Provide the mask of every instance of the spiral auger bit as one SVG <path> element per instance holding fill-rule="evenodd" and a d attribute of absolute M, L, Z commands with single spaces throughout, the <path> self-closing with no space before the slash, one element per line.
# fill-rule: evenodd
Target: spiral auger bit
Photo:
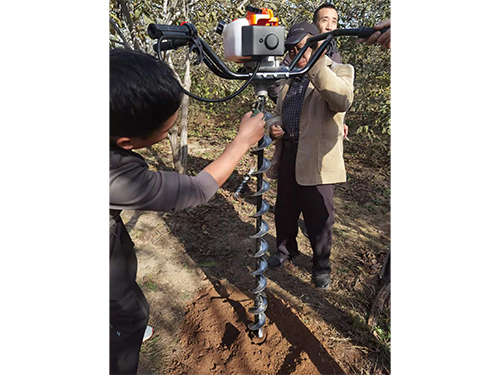
<path fill-rule="evenodd" d="M 267 280 L 263 274 L 268 269 L 268 264 L 264 257 L 263 257 L 268 248 L 268 244 L 263 237 L 269 230 L 269 224 L 261 217 L 269 210 L 270 204 L 263 198 L 263 194 L 269 190 L 270 184 L 262 178 L 264 173 L 270 168 L 271 164 L 269 160 L 264 157 L 264 149 L 270 145 L 272 141 L 267 135 L 263 135 L 256 148 L 251 151 L 257 156 L 257 170 L 251 173 L 257 178 L 257 191 L 252 196 L 257 196 L 256 213 L 250 216 L 256 219 L 256 227 L 257 233 L 248 237 L 256 240 L 255 252 L 249 256 L 256 259 L 256 269 L 250 274 L 256 278 L 257 285 L 251 292 L 255 294 L 254 301 L 254 306 L 247 311 L 254 315 L 254 322 L 247 326 L 251 331 L 255 331 L 255 335 L 261 340 L 264 336 L 264 332 L 263 327 L 266 321 L 265 309 L 267 309 L 268 303 L 264 290 L 267 285 Z M 254 116 L 259 112 L 264 112 L 265 99 L 265 95 L 259 95 L 257 101 L 254 106 Z"/>

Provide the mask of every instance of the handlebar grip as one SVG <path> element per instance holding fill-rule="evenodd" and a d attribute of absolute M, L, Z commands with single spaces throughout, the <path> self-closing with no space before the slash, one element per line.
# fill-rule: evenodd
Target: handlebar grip
<path fill-rule="evenodd" d="M 190 40 L 171 40 L 163 42 L 162 42 L 160 46 L 161 51 L 165 51 L 169 50 L 176 49 L 185 45 L 189 44 Z M 158 46 L 157 42 L 153 46 L 154 51 L 157 51 L 158 47 Z"/>
<path fill-rule="evenodd" d="M 168 25 L 154 24 L 152 23 L 148 25 L 148 34 L 151 38 L 156 39 L 163 37 L 172 39 L 177 38 L 185 38 L 191 36 L 191 28 L 187 24 L 181 25 Z"/>
<path fill-rule="evenodd" d="M 374 33 L 378 31 L 382 32 L 380 33 L 382 34 L 389 29 L 391 28 L 389 27 L 387 27 L 380 30 L 377 30 L 373 27 L 361 27 L 359 30 L 358 34 L 358 38 L 362 38 L 366 39 L 368 38 Z"/>

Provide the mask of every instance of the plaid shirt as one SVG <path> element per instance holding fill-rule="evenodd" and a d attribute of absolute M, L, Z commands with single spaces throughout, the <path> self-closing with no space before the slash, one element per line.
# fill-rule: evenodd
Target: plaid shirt
<path fill-rule="evenodd" d="M 304 74 L 302 77 L 298 77 L 293 80 L 290 86 L 286 96 L 283 102 L 282 118 L 283 122 L 283 129 L 285 133 L 283 139 L 286 140 L 297 142 L 299 141 L 299 123 L 302 110 L 303 102 L 309 82 L 308 74 Z"/>

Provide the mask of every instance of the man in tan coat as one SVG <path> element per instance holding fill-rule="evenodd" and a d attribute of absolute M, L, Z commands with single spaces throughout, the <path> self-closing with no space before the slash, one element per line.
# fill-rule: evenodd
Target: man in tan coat
<path fill-rule="evenodd" d="M 353 92 L 354 68 L 350 65 L 336 63 L 324 55 L 307 73 L 300 77 L 291 79 L 280 85 L 276 109 L 273 117 L 269 122 L 271 138 L 278 139 L 272 167 L 267 176 L 278 175 L 278 192 L 275 214 L 278 252 L 269 261 L 270 266 L 280 266 L 286 261 L 298 255 L 296 236 L 298 232 L 297 220 L 302 212 L 313 250 L 313 277 L 317 287 L 324 289 L 331 283 L 329 258 L 331 250 L 334 215 L 333 198 L 334 184 L 347 181 L 343 157 L 343 124 L 345 113 L 353 102 Z M 285 44 L 292 60 L 305 44 L 309 36 L 319 34 L 316 26 L 303 21 L 290 29 Z M 297 64 L 298 69 L 304 67 L 314 51 L 310 47 Z"/>

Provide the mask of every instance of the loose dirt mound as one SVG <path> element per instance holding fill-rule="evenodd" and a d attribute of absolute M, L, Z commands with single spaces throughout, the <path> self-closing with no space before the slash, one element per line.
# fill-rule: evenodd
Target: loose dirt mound
<path fill-rule="evenodd" d="M 273 296 L 269 296 L 269 312 L 273 311 L 265 327 L 265 336 L 264 341 L 253 338 L 247 328 L 247 324 L 252 322 L 253 316 L 245 311 L 253 305 L 253 300 L 225 281 L 215 287 L 210 286 L 204 290 L 199 298 L 189 305 L 179 334 L 182 350 L 171 357 L 172 362 L 165 373 L 186 374 L 306 374 L 345 374 L 310 331 L 301 324 L 295 324 L 296 314 L 285 302 Z"/>
<path fill-rule="evenodd" d="M 336 373 L 390 375 L 390 307 L 385 308 L 378 325 L 372 328 L 366 324 L 370 308 L 379 288 L 379 276 L 390 247 L 390 170 L 361 165 L 358 157 L 350 153 L 346 146 L 347 184 L 338 184 L 334 197 L 336 220 L 333 230 L 331 261 L 332 269 L 332 286 L 326 291 L 317 290 L 311 280 L 312 249 L 308 238 L 300 230 L 297 237 L 300 255 L 293 264 L 288 263 L 278 269 L 268 269 L 265 274 L 268 282 L 265 292 L 269 303 L 265 328 L 267 339 L 262 345 L 253 344 L 246 325 L 254 319 L 246 310 L 253 305 L 253 296 L 249 291 L 255 287 L 255 280 L 250 274 L 256 263 L 246 254 L 255 244 L 248 236 L 255 233 L 255 219 L 250 217 L 255 211 L 255 181 L 251 181 L 236 200 L 233 195 L 244 176 L 255 164 L 255 157 L 248 153 L 228 180 L 207 204 L 175 213 L 124 211 L 122 216 L 135 243 L 139 264 L 137 280 L 151 306 L 150 324 L 155 330 L 153 337 L 141 346 L 139 375 L 182 374 L 196 375 L 219 374 L 332 374 Z M 196 174 L 217 157 L 227 141 L 221 136 L 229 130 L 220 130 L 209 128 L 204 136 L 192 134 L 190 146 L 189 174 Z M 141 153 L 153 169 L 168 170 L 171 159 L 168 144 L 157 144 Z M 277 251 L 273 209 L 263 215 L 271 228 L 265 237 L 270 246 L 268 256 Z M 273 206 L 276 199 L 276 182 L 271 180 L 271 187 L 265 198 Z M 267 158 L 271 158 L 273 145 L 264 151 Z"/>

